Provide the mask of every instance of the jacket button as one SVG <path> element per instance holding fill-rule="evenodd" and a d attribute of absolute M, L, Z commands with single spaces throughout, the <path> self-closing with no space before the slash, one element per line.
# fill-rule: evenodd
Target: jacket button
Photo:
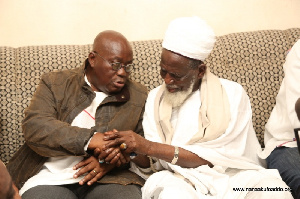
<path fill-rule="evenodd" d="M 123 99 L 126 97 L 123 95 L 120 97 Z"/>

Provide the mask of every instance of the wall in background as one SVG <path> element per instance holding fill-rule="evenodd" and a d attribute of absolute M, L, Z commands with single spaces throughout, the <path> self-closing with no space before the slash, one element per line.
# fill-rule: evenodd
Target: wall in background
<path fill-rule="evenodd" d="M 130 41 L 139 40 L 158 39 L 162 39 L 165 31 L 169 22 L 176 17 L 197 15 L 204 19 L 212 26 L 217 36 L 235 32 L 269 29 L 284 29 L 296 27 L 300 27 L 300 0 L 191 0 L 92 0 L 0 0 L 0 46 L 8 46 L 17 47 L 29 45 L 83 44 L 87 44 L 92 43 L 95 36 L 100 32 L 104 30 L 110 29 L 118 31 L 125 35 Z"/>

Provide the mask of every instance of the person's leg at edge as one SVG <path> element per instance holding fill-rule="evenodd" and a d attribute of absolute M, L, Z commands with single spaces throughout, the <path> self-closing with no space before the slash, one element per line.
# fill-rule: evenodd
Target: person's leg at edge
<path fill-rule="evenodd" d="M 294 198 L 300 199 L 300 155 L 297 148 L 279 147 L 273 150 L 273 151 L 266 160 L 267 160 L 267 165 L 269 169 L 278 169 L 279 172 L 283 180 L 292 190 L 292 195 L 293 193 Z"/>
<path fill-rule="evenodd" d="M 76 195 L 70 190 L 67 188 L 62 186 L 50 185 L 39 185 L 28 190 L 23 194 L 22 195 L 22 199 L 77 199 Z"/>
<path fill-rule="evenodd" d="M 114 184 L 101 184 L 95 183 L 95 184 L 91 186 L 84 198 L 87 199 L 97 199 L 101 198 L 106 199 L 118 198 L 131 199 L 142 199 L 141 186 L 132 184 L 128 185 Z"/>

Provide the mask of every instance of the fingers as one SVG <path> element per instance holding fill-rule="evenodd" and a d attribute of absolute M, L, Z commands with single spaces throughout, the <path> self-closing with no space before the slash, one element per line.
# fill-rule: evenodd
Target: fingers
<path fill-rule="evenodd" d="M 119 147 L 119 145 L 123 142 L 121 140 L 117 138 L 118 139 L 113 140 L 109 142 L 104 145 L 103 150 L 107 150 L 109 148 L 115 147 Z"/>
<path fill-rule="evenodd" d="M 111 130 L 113 131 L 108 131 L 103 134 L 105 135 L 112 135 L 118 132 L 116 129 Z"/>
<path fill-rule="evenodd" d="M 101 153 L 101 149 L 100 148 L 96 148 L 93 153 L 94 157 L 98 157 Z"/>
<path fill-rule="evenodd" d="M 96 171 L 96 167 L 95 169 L 88 173 L 79 183 L 81 185 L 82 185 L 87 182 L 87 185 L 91 185 L 96 182 L 98 182 L 96 181 L 102 177 L 101 173 Z"/>
<path fill-rule="evenodd" d="M 100 155 L 98 157 L 99 160 L 103 160 L 107 158 L 106 157 L 115 149 L 113 148 L 109 148 L 104 151 L 101 151 Z"/>
<path fill-rule="evenodd" d="M 121 152 L 119 159 L 123 165 L 124 164 L 125 164 L 129 162 L 130 160 L 129 156 L 126 156 L 122 153 Z"/>
<path fill-rule="evenodd" d="M 96 182 L 101 178 L 107 173 L 113 169 L 114 167 L 114 165 L 103 164 L 103 165 L 100 166 L 100 165 L 96 167 L 87 174 L 79 183 L 81 185 L 87 183 L 87 185 L 91 185 Z"/>
<path fill-rule="evenodd" d="M 73 167 L 74 171 L 75 170 L 79 169 L 80 170 L 76 172 L 73 177 L 76 178 L 87 172 L 91 171 L 94 168 L 98 166 L 99 168 L 99 163 L 97 159 L 94 157 L 92 156 L 80 162 Z"/>
<path fill-rule="evenodd" d="M 93 167 L 92 167 L 88 165 L 82 168 L 78 171 L 75 173 L 73 177 L 76 178 L 77 178 L 82 175 L 85 174 L 85 173 L 90 171 Z"/>
<path fill-rule="evenodd" d="M 77 170 L 77 169 L 89 164 L 91 162 L 90 158 L 86 158 L 88 159 L 85 159 L 80 162 L 73 167 L 73 170 Z"/>
<path fill-rule="evenodd" d="M 120 155 L 120 151 L 119 148 L 114 148 L 110 153 L 105 159 L 105 162 L 107 162 L 111 164 L 114 164 L 118 162 L 116 161 L 118 161 L 121 154 Z"/>
<path fill-rule="evenodd" d="M 118 137 L 119 135 L 117 130 L 115 129 L 111 130 L 113 131 L 109 131 L 104 133 L 104 137 L 103 140 L 108 141 L 108 140 L 112 140 Z"/>

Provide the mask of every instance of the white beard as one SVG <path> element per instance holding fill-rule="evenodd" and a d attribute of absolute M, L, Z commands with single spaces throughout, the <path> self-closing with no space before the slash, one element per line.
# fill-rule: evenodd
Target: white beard
<path fill-rule="evenodd" d="M 164 97 L 165 101 L 171 104 L 173 108 L 181 106 L 184 102 L 190 95 L 192 92 L 195 80 L 196 79 L 193 79 L 190 84 L 189 88 L 185 91 L 179 91 L 174 93 L 170 93 L 165 84 L 164 90 L 165 88 Z"/>

